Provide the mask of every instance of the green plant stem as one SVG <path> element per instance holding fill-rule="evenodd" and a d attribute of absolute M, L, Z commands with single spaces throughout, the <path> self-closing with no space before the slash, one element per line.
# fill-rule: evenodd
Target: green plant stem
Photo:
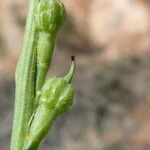
<path fill-rule="evenodd" d="M 55 103 L 59 100 L 58 106 L 54 107 L 59 114 L 67 110 L 72 103 L 73 95 L 73 90 L 70 82 L 74 72 L 74 62 L 73 62 L 70 73 L 66 76 L 66 80 L 58 79 L 55 80 L 61 85 L 65 84 L 63 83 L 69 84 L 64 90 L 64 94 L 63 99 L 58 87 L 49 84 L 44 83 L 48 71 L 52 56 L 55 42 L 56 35 L 61 26 L 65 20 L 66 16 L 65 9 L 62 3 L 58 0 L 30 0 L 29 7 L 29 11 L 27 19 L 24 39 L 19 59 L 16 70 L 15 79 L 16 83 L 15 106 L 13 125 L 11 141 L 11 150 L 36 150 L 41 141 L 45 136 L 56 117 L 51 108 L 45 105 L 41 105 L 43 109 L 39 111 L 40 105 L 39 101 L 41 96 L 37 93 L 41 93 L 42 87 L 46 84 L 48 89 L 52 87 L 54 92 L 55 87 L 59 94 L 49 95 L 46 101 L 48 101 L 53 97 L 53 103 Z M 46 99 L 42 97 L 42 102 Z M 37 136 L 31 137 L 32 134 Z M 52 91 L 50 90 L 48 93 Z"/>
<path fill-rule="evenodd" d="M 43 31 L 38 33 L 39 37 L 38 36 L 37 51 L 37 71 L 36 88 L 36 92 L 41 90 L 42 86 L 43 86 L 47 73 L 49 69 L 51 60 L 52 58 L 54 47 L 56 35 L 55 34 L 51 34 Z"/>
<path fill-rule="evenodd" d="M 30 0 L 29 7 L 29 11 L 26 24 L 25 35 L 20 55 L 18 65 L 17 63 L 16 76 L 16 88 L 15 103 L 15 107 L 13 125 L 11 141 L 11 150 L 21 150 L 23 145 L 26 131 L 29 120 L 33 112 L 33 108 L 35 93 L 35 85 L 32 83 L 35 83 L 36 79 L 36 36 L 35 27 L 33 19 L 35 4 L 36 4 L 36 0 Z"/>
<path fill-rule="evenodd" d="M 35 118 L 38 120 L 42 120 L 43 123 L 41 127 L 41 124 L 39 124 L 39 121 L 35 121 L 33 126 L 35 127 L 29 130 L 31 130 L 29 135 L 27 135 L 26 140 L 24 144 L 23 150 L 37 150 L 39 146 L 40 142 L 48 131 L 49 129 L 52 125 L 56 118 L 56 115 L 54 110 L 48 111 L 41 106 L 38 107 L 38 111 L 36 111 L 36 113 L 34 117 Z M 45 128 L 44 132 L 43 132 L 42 128 Z M 34 134 L 36 133 L 38 132 L 38 134 Z M 44 112 L 45 115 L 43 115 Z M 47 124 L 44 123 L 47 122 Z M 40 136 L 37 135 L 40 134 Z M 41 112 L 42 110 L 42 113 Z"/>

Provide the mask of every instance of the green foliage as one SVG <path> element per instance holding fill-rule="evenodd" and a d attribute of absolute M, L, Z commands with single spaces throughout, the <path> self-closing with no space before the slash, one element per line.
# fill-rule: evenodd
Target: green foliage
<path fill-rule="evenodd" d="M 51 78 L 45 82 L 46 75 L 49 69 L 54 47 L 56 35 L 59 29 L 62 25 L 65 20 L 66 16 L 64 7 L 62 3 L 58 0 L 31 0 L 30 3 L 29 12 L 27 20 L 24 40 L 16 70 L 16 78 L 15 76 L 16 84 L 15 109 L 14 114 L 13 126 L 11 144 L 11 150 L 36 150 L 41 141 L 47 133 L 57 116 L 62 113 L 68 110 L 72 103 L 73 99 L 74 91 L 70 83 L 74 73 L 75 67 L 74 61 L 74 57 L 72 57 L 72 64 L 69 73 L 63 78 Z"/>
<path fill-rule="evenodd" d="M 38 146 L 40 142 L 46 134 L 51 126 L 56 117 L 69 109 L 73 102 L 74 92 L 72 85 L 64 78 L 58 78 L 54 77 L 56 78 L 51 78 L 46 81 L 42 88 L 41 92 L 38 92 L 38 102 L 37 107 L 32 117 L 31 118 L 31 123 L 30 121 L 28 132 L 26 137 L 24 146 L 24 150 L 30 150 L 37 149 Z M 73 75 L 73 72 L 71 72 L 71 76 L 70 76 L 69 80 L 69 82 Z M 70 75 L 70 73 L 69 71 L 68 75 Z"/>

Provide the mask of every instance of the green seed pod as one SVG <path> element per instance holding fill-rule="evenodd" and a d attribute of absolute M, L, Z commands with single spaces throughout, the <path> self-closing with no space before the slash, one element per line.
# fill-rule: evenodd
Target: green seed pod
<path fill-rule="evenodd" d="M 52 33 L 56 33 L 60 28 L 66 19 L 66 14 L 64 6 L 59 0 L 41 0 L 38 4 L 35 10 L 35 25 L 37 30 L 39 31 L 43 31 Z"/>
<path fill-rule="evenodd" d="M 40 142 L 47 133 L 57 116 L 61 114 L 69 109 L 73 102 L 74 92 L 72 85 L 70 83 L 72 77 L 74 73 L 75 65 L 74 67 L 74 62 L 73 60 L 69 73 L 63 78 L 51 78 L 43 85 L 42 90 L 39 95 L 39 101 L 37 109 L 32 117 L 31 123 L 30 124 L 28 133 L 26 138 L 25 141 L 24 149 L 22 150 L 35 150 L 37 149 Z"/>
<path fill-rule="evenodd" d="M 35 10 L 35 14 L 34 18 L 36 30 L 38 31 L 37 53 L 37 72 L 36 91 L 42 90 L 41 89 L 44 83 L 47 72 L 48 72 L 52 56 L 55 42 L 56 36 L 57 33 L 60 28 L 64 22 L 66 18 L 66 14 L 65 9 L 62 3 L 58 0 L 41 0 L 40 3 L 39 1 Z"/>

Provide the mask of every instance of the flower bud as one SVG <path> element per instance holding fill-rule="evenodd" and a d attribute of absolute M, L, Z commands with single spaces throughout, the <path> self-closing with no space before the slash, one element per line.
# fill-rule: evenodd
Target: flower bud
<path fill-rule="evenodd" d="M 34 18 L 35 22 L 35 26 L 38 31 L 43 31 L 53 33 L 57 33 L 57 32 L 64 22 L 66 18 L 66 14 L 64 6 L 59 0 L 41 0 L 37 5 L 37 7 L 35 9 L 35 16 Z"/>
<path fill-rule="evenodd" d="M 58 115 L 68 110 L 72 104 L 74 95 L 74 91 L 71 85 L 72 84 L 67 83 L 67 81 L 63 78 L 50 78 L 44 85 L 42 89 L 42 94 L 41 98 L 39 102 L 39 106 L 40 105 L 46 104 L 48 109 L 50 110 L 54 110 L 56 114 L 57 115 Z"/>

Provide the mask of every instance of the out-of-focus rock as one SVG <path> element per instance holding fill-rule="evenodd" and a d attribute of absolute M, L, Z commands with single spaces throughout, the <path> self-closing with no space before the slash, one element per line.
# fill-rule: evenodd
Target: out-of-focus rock
<path fill-rule="evenodd" d="M 89 45 L 95 45 L 96 47 L 91 48 L 90 51 L 97 52 L 100 50 L 105 50 L 103 56 L 109 59 L 114 59 L 125 53 L 134 54 L 132 53 L 137 53 L 141 55 L 141 53 L 149 52 L 150 44 L 149 45 L 150 35 L 150 30 L 149 28 L 150 24 L 150 20 L 149 13 L 150 15 L 149 7 L 150 9 L 149 1 L 147 0 L 142 1 L 142 0 L 105 0 L 62 0 L 66 7 L 68 13 L 68 17 L 71 21 L 73 25 L 73 31 L 72 32 L 75 36 L 70 35 L 71 38 L 66 38 L 66 45 L 71 44 L 70 46 L 76 49 L 88 51 Z M 3 48 L 9 50 L 13 55 L 17 55 L 20 48 L 21 43 L 22 39 L 24 22 L 25 22 L 25 17 L 27 13 L 27 1 L 12 0 L 2 1 L 0 8 L 0 31 L 1 35 L 0 38 L 3 44 Z M 76 46 L 81 45 L 83 46 Z"/>
<path fill-rule="evenodd" d="M 8 55 L 13 55 L 15 58 L 18 54 L 19 50 L 21 46 L 22 39 L 23 33 L 23 26 L 26 14 L 27 2 L 28 1 L 12 0 L 9 0 L 5 1 L 1 1 L 0 10 L 0 38 L 1 38 L 3 42 L 2 47 L 0 44 L 0 49 L 4 49 L 10 54 Z"/>
<path fill-rule="evenodd" d="M 79 30 L 79 32 L 84 34 L 88 36 L 89 40 L 96 45 L 103 46 L 106 51 L 106 55 L 104 54 L 107 58 L 112 59 L 120 56 L 120 52 L 122 56 L 122 54 L 127 53 L 131 54 L 136 53 L 140 54 L 149 51 L 150 45 L 149 43 L 150 39 L 150 30 L 149 28 L 150 24 L 150 20 L 149 16 L 150 12 L 144 2 L 136 0 L 107 0 L 103 1 L 99 0 L 63 0 L 69 13 L 74 20 L 75 27 Z"/>

